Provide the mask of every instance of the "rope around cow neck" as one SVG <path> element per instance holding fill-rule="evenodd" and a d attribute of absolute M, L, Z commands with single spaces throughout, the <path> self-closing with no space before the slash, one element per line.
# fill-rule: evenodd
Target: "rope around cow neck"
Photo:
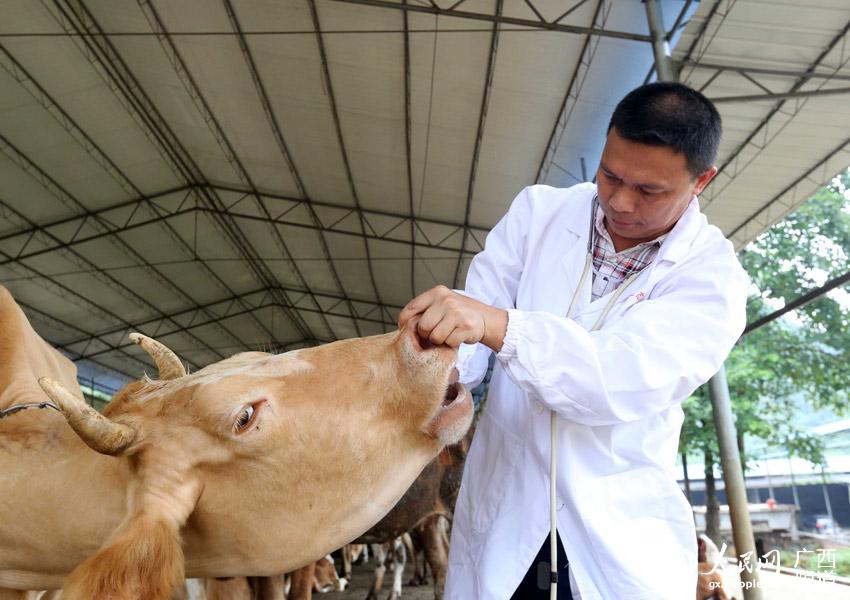
<path fill-rule="evenodd" d="M 61 412 L 58 406 L 50 402 L 44 401 L 46 402 L 30 403 L 26 403 L 13 405 L 5 409 L 0 409 L 0 420 L 17 412 L 32 408 L 36 408 L 40 409 L 49 408 Z"/>

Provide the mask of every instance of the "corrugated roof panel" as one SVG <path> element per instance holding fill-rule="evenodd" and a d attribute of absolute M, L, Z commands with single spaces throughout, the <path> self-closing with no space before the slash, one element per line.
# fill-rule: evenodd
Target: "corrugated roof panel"
<path fill-rule="evenodd" d="M 547 32 L 517 32 L 507 31 L 500 34 L 496 66 L 477 172 L 470 219 L 473 224 L 490 228 L 503 216 L 513 197 L 524 187 L 534 180 L 554 123 L 562 104 L 565 91 L 572 76 L 584 43 L 584 36 L 568 36 Z"/>
<path fill-rule="evenodd" d="M 721 173 L 701 198 L 708 217 L 728 234 L 733 234 L 733 241 L 740 247 L 785 215 L 850 163 L 850 158 L 840 151 L 830 159 L 824 160 L 849 140 L 846 132 L 850 123 L 850 112 L 837 95 L 814 98 L 778 99 L 751 102 L 725 102 L 718 105 L 724 120 L 724 136 L 718 157 Z M 850 18 L 850 6 L 833 2 L 813 2 L 804 6 L 769 2 L 737 2 L 722 14 L 718 12 L 710 22 L 693 55 L 703 63 L 797 71 L 812 68 L 822 73 L 850 73 L 847 68 L 850 57 L 837 34 Z M 728 71 L 712 79 L 714 70 L 688 67 L 683 70 L 684 82 L 704 88 L 704 93 L 713 98 L 793 91 L 798 78 L 754 73 L 746 76 Z M 712 7 L 705 4 L 683 34 L 683 42 L 673 55 L 682 59 Z M 796 87 L 800 90 L 813 90 L 843 85 L 823 78 L 816 78 Z M 822 56 L 830 43 L 836 43 L 832 51 Z M 814 168 L 808 177 L 801 177 Z"/>
<path fill-rule="evenodd" d="M 412 150 L 415 215 L 463 223 L 466 210 L 468 185 L 485 80 L 490 44 L 490 35 L 476 33 L 472 35 L 448 33 L 436 33 L 436 54 L 434 50 L 435 35 L 419 34 L 411 37 L 411 75 Z M 439 18 L 439 29 L 468 27 L 469 23 L 461 19 Z M 410 21 L 420 28 L 433 26 L 433 18 L 418 16 Z"/>

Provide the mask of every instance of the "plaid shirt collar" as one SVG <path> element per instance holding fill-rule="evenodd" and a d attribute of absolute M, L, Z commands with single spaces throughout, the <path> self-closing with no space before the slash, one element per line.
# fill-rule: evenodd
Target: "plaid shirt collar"
<path fill-rule="evenodd" d="M 668 234 L 666 233 L 650 241 L 642 243 L 617 253 L 609 233 L 604 224 L 604 214 L 595 197 L 593 204 L 595 211 L 593 216 L 594 224 L 591 235 L 591 246 L 593 258 L 593 278 L 592 299 L 594 300 L 612 291 L 629 276 L 640 271 L 651 263 Z"/>

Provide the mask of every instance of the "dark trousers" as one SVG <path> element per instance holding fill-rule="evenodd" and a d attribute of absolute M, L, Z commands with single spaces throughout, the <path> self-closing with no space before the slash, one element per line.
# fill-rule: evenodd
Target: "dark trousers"
<path fill-rule="evenodd" d="M 517 589 L 510 600 L 549 600 L 550 592 L 550 540 L 548 534 L 542 546 Z M 558 572 L 557 595 L 558 600 L 572 600 L 568 568 L 568 562 L 565 551 L 559 536 L 557 536 L 557 562 Z"/>

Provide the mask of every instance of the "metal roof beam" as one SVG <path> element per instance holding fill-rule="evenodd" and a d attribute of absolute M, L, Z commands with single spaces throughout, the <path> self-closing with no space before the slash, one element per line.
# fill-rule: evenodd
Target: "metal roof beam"
<path fill-rule="evenodd" d="M 843 94 L 850 93 L 850 87 L 845 87 L 841 88 L 833 88 L 803 91 L 770 93 L 749 95 L 741 95 L 710 98 L 713 103 L 730 103 L 743 102 L 770 101 L 799 98 L 804 98 L 822 96 Z"/>
<path fill-rule="evenodd" d="M 777 319 L 785 314 L 803 306 L 823 296 L 832 290 L 843 286 L 850 282 L 850 271 L 849 271 L 826 282 L 822 285 L 800 296 L 773 312 L 752 322 L 746 326 L 744 331 L 741 335 L 742 338 L 755 330 Z"/>
<path fill-rule="evenodd" d="M 405 162 L 407 178 L 408 196 L 408 211 L 411 216 L 415 215 L 414 202 L 412 156 L 411 92 L 410 38 L 409 33 L 409 13 L 403 10 L 402 14 L 404 35 L 404 90 L 405 112 Z M 416 248 L 413 242 L 415 238 L 415 228 L 413 219 L 410 219 L 409 229 L 410 241 L 410 297 L 412 298 L 416 295 L 415 276 L 415 258 Z M 436 46 L 436 36 L 433 44 Z M 409 0 L 402 0 L 405 4 Z"/>
<path fill-rule="evenodd" d="M 779 99 L 776 104 L 751 132 L 723 162 L 718 168 L 718 175 L 722 175 L 727 179 L 723 185 L 719 184 L 720 177 L 715 177 L 705 189 L 703 196 L 706 200 L 702 207 L 704 211 L 718 197 L 743 168 L 747 167 L 752 160 L 783 131 L 785 125 L 799 113 L 805 105 L 805 102 L 797 102 L 790 112 L 782 110 L 788 99 Z M 845 37 L 850 29 L 850 20 L 844 26 L 831 40 L 805 71 L 815 73 L 815 71 L 826 57 Z M 772 128 L 772 136 L 767 140 L 767 130 L 763 140 L 756 142 L 757 137 L 777 114 L 781 114 L 787 119 L 782 126 Z M 739 164 L 739 160 L 743 151 L 750 145 L 756 146 L 757 151 L 742 168 Z M 809 80 L 801 76 L 786 93 L 795 93 Z"/>
<path fill-rule="evenodd" d="M 720 13 L 719 10 L 723 0 L 714 0 L 714 3 L 703 21 L 699 30 L 694 37 L 682 60 L 684 62 L 690 61 L 691 57 L 697 49 L 697 48 L 702 41 L 711 22 L 716 14 L 720 14 L 722 23 L 728 13 Z M 684 79 L 681 75 L 680 73 L 680 79 Z"/>
<path fill-rule="evenodd" d="M 254 313 L 269 308 L 282 308 L 278 302 L 269 298 L 261 304 L 231 312 L 217 317 L 198 322 L 193 322 L 187 325 L 178 327 L 173 329 L 163 330 L 157 334 L 161 338 L 176 334 L 188 332 L 203 327 L 219 323 L 225 320 Z M 349 319 L 353 318 L 348 314 L 331 311 L 324 311 L 306 307 L 295 309 L 309 312 Z M 379 324 L 383 327 L 389 326 L 397 327 L 396 323 L 382 319 L 377 319 L 369 317 L 357 318 L 362 321 Z M 104 349 L 81 355 L 80 359 L 90 359 L 114 351 L 114 349 Z M 135 344 L 131 342 L 117 346 L 119 350 L 131 347 Z M 320 343 L 325 343 L 335 341 L 330 339 L 314 340 Z M 236 347 L 248 347 L 243 344 Z M 270 295 L 271 289 L 266 294 Z M 306 295 L 306 291 L 301 291 Z"/>
<path fill-rule="evenodd" d="M 261 197 L 298 203 L 308 202 L 315 207 L 326 209 L 347 211 L 358 216 L 363 215 L 367 222 L 371 220 L 386 218 L 404 220 L 412 218 L 412 214 L 408 214 L 383 210 L 358 208 L 348 205 L 304 199 L 266 191 L 259 191 Z M 423 217 L 413 217 L 417 223 L 430 226 L 463 227 L 463 222 Z M 219 190 L 239 193 L 247 195 L 251 193 L 243 188 L 226 184 L 206 184 Z M 474 230 L 486 233 L 490 229 L 480 226 L 469 226 Z"/>
<path fill-rule="evenodd" d="M 69 247 L 52 231 L 37 227 L 35 223 L 16 210 L 8 203 L 0 200 L 0 213 L 5 219 L 23 226 L 30 231 L 16 256 L 2 253 L 10 258 L 2 260 L 0 264 L 18 263 L 29 269 L 29 265 L 23 265 L 22 255 L 31 241 L 37 239 L 40 244 L 58 245 L 68 260 L 77 265 L 89 268 L 96 278 L 134 304 L 144 309 L 163 314 L 157 307 L 125 284 L 112 276 L 93 262 Z M 44 186 L 46 190 L 59 199 L 71 203 L 76 209 L 82 205 L 62 188 L 10 142 L 0 135 L 0 151 Z M 131 255 L 156 274 L 160 274 L 158 270 L 132 250 Z M 92 219 L 91 225 L 98 229 L 106 229 L 107 225 L 100 219 Z M 130 249 L 122 239 L 109 239 L 121 249 Z M 215 354 L 202 340 L 198 339 L 199 343 Z M 167 286 L 170 280 L 165 279 L 161 282 Z M 184 294 L 184 299 L 192 299 Z M 142 202 L 149 201 L 145 197 Z"/>
<path fill-rule="evenodd" d="M 833 157 L 842 152 L 846 152 L 850 146 L 850 137 L 848 137 L 788 185 L 766 202 L 761 209 L 752 214 L 747 218 L 737 227 L 726 236 L 731 240 L 738 232 L 744 229 L 752 222 L 756 220 L 763 212 L 767 211 L 788 192 L 795 191 L 796 187 L 805 181 L 808 180 L 812 186 L 819 186 L 823 184 L 823 175 L 830 176 L 835 173 L 823 173 L 821 178 L 814 179 L 810 176 L 818 169 L 825 166 Z M 771 219 L 766 219 L 764 223 L 759 223 L 759 227 L 763 229 L 770 224 Z M 793 208 L 793 204 L 786 204 L 784 213 L 788 212 Z"/>
<path fill-rule="evenodd" d="M 280 307 L 270 297 L 270 290 L 263 288 L 205 303 L 199 308 L 188 308 L 170 313 L 163 318 L 153 318 L 134 323 L 132 330 L 122 327 L 112 328 L 83 336 L 63 344 L 58 348 L 71 351 L 70 347 L 96 339 L 102 339 L 122 332 L 139 331 L 156 339 L 177 333 L 179 329 L 164 329 L 163 325 L 169 320 L 180 319 L 184 321 L 188 316 L 188 325 L 194 327 L 209 324 L 212 319 L 202 323 L 196 322 L 196 318 L 204 314 L 212 313 L 213 318 L 224 319 L 229 318 L 267 307 Z M 393 305 L 378 306 L 374 301 L 353 299 L 356 303 L 364 305 L 365 310 L 353 313 L 358 320 L 369 322 L 378 322 L 394 326 L 394 322 L 385 320 L 381 321 L 371 315 L 377 311 L 393 309 L 399 311 L 404 307 Z M 330 293 L 315 292 L 317 297 L 331 308 L 325 314 L 352 319 L 350 315 L 333 311 L 334 306 L 347 301 L 348 297 Z M 299 305 L 301 299 L 308 294 L 307 290 L 290 287 L 281 288 L 295 296 L 295 309 L 309 312 L 319 312 L 314 307 Z"/>
<path fill-rule="evenodd" d="M 159 34 L 157 38 L 168 60 L 209 130 L 216 140 L 226 159 L 244 184 L 248 186 L 256 198 L 256 187 L 254 183 L 205 98 L 167 30 L 153 3 L 149 0 L 138 0 L 139 5 L 152 30 Z M 271 288 L 279 287 L 280 283 L 274 273 L 260 258 L 253 245 L 242 230 L 233 222 L 223 217 L 219 222 L 221 229 L 248 259 L 248 266 L 254 273 L 258 281 Z M 293 313 L 289 316 L 304 337 L 316 337 L 305 321 L 299 321 L 298 313 Z M 291 255 L 289 248 L 277 231 L 273 229 L 272 234 L 278 246 L 285 255 Z M 206 199 L 211 209 L 221 208 L 222 202 L 214 193 Z M 299 268 L 293 264 L 293 270 L 305 288 L 310 289 Z M 284 293 L 278 300 L 283 306 L 291 305 L 290 301 Z M 205 181 L 202 171 L 194 164 L 195 177 Z M 324 325 L 332 336 L 336 337 L 328 321 L 323 318 Z"/>
<path fill-rule="evenodd" d="M 236 205 L 213 209 L 187 196 L 180 204 L 173 206 L 157 206 L 155 217 L 139 218 L 134 210 L 127 213 L 126 209 L 146 201 L 138 199 L 123 202 L 81 215 L 77 215 L 38 225 L 30 224 L 18 230 L 0 236 L 0 242 L 18 237 L 22 239 L 48 232 L 60 226 L 73 226 L 76 232 L 66 239 L 47 243 L 38 249 L 27 252 L 25 245 L 15 254 L 0 262 L 0 266 L 89 242 L 165 221 L 184 215 L 194 213 L 224 216 L 344 235 L 405 244 L 412 244 L 416 247 L 474 254 L 483 249 L 483 242 L 488 230 L 455 223 L 437 222 L 425 219 L 412 219 L 408 216 L 395 216 L 388 224 L 384 214 L 360 211 L 370 232 L 365 234 L 352 230 L 345 222 L 357 212 L 353 208 L 343 209 L 339 207 L 341 214 L 330 224 L 314 225 L 294 216 L 308 201 L 262 195 L 262 198 L 285 200 L 285 209 L 276 215 L 258 215 L 254 212 L 241 212 Z M 84 234 L 85 225 L 94 217 L 102 217 L 103 225 L 98 233 Z M 411 224 L 422 239 L 407 239 L 403 233 Z M 113 211 L 117 214 L 125 214 L 121 222 L 113 223 Z M 464 229 L 467 233 L 466 247 L 460 245 Z M 192 256 L 202 265 L 206 266 L 202 257 Z M 191 186 L 189 193 L 206 186 Z M 280 290 L 286 290 L 285 286 L 278 286 Z M 299 260 L 290 256 L 288 260 Z"/>
<path fill-rule="evenodd" d="M 670 47 L 664 27 L 660 0 L 644 0 L 648 24 L 651 33 L 653 48 L 655 70 L 658 74 L 658 79 L 662 81 L 677 81 L 679 77 L 671 58 Z"/>
<path fill-rule="evenodd" d="M 180 178 L 190 184 L 205 183 L 202 173 L 190 154 L 184 147 L 137 80 L 82 0 L 52 0 L 52 10 L 46 0 L 41 1 L 63 29 L 70 32 L 96 34 L 74 38 L 74 43 L 127 112 L 136 122 L 163 158 L 167 166 Z M 249 270 L 261 285 L 266 285 L 256 267 L 250 260 L 250 253 L 239 236 L 229 228 L 227 223 L 215 223 L 223 238 L 239 252 L 249 258 Z M 201 267 L 209 278 L 222 289 L 232 294 L 233 290 L 213 271 L 201 262 Z M 296 314 L 286 314 L 303 337 L 313 337 L 299 321 Z M 216 198 L 206 196 L 205 202 L 215 205 Z M 266 330 L 264 324 L 255 319 L 256 326 L 261 330 Z M 211 194 L 210 190 L 200 190 L 206 194 Z"/>
<path fill-rule="evenodd" d="M 499 33 L 499 21 L 493 21 L 488 59 L 476 133 L 475 142 L 469 176 L 461 248 L 465 248 L 467 236 L 478 163 L 484 131 L 492 84 L 498 47 Z M 453 278 L 453 287 L 458 288 L 460 284 L 459 280 L 464 256 L 463 252 L 459 252 Z M 501 16 L 503 7 L 503 0 L 495 0 L 495 17 Z"/>
<path fill-rule="evenodd" d="M 547 145 L 540 162 L 535 179 L 536 183 L 544 183 L 552 166 L 561 167 L 555 163 L 556 153 L 568 124 L 599 44 L 595 43 L 591 46 L 592 36 L 588 35 L 584 41 L 579 61 L 574 70 L 548 140 Z M 607 20 L 613 5 L 605 0 L 600 0 L 596 7 L 593 18 L 592 23 L 597 24 L 604 24 Z"/>
<path fill-rule="evenodd" d="M 686 67 L 696 69 L 704 69 L 724 72 L 725 71 L 745 74 L 753 74 L 806 79 L 826 79 L 838 81 L 850 81 L 850 74 L 846 75 L 835 73 L 818 72 L 812 71 L 774 69 L 742 65 L 726 65 L 714 63 L 702 62 L 691 60 L 685 61 L 676 61 L 682 68 Z"/>
<path fill-rule="evenodd" d="M 325 47 L 322 36 L 318 13 L 314 0 L 308 0 L 312 20 L 316 34 L 316 38 L 321 60 L 323 78 L 340 149 L 351 194 L 356 208 L 361 208 L 360 202 L 353 176 L 343 135 L 331 76 Z M 368 240 L 365 235 L 367 229 L 361 212 L 359 218 L 360 226 L 364 235 L 363 242 L 366 255 L 366 264 L 371 285 L 377 301 L 381 303 L 381 295 L 377 285 L 372 264 L 371 255 Z"/>
<path fill-rule="evenodd" d="M 174 135 L 110 41 L 102 36 L 82 36 L 74 39 L 74 43 L 102 80 L 152 143 L 166 164 L 179 180 L 184 180 L 189 184 L 195 183 L 196 179 L 191 158 L 181 146 Z M 64 31 L 69 32 L 104 33 L 82 0 L 42 0 L 43 5 Z M 214 272 L 202 263 L 200 267 L 213 283 L 225 291 L 232 293 L 228 285 Z M 192 256 L 192 251 L 175 232 L 167 228 L 167 232 L 183 251 Z M 264 325 L 258 321 L 254 323 L 261 331 L 265 330 Z"/>
<path fill-rule="evenodd" d="M 43 272 L 31 266 L 12 260 L 4 260 L 3 265 L 8 264 L 9 268 L 16 271 L 22 270 L 35 275 L 34 279 L 37 284 L 56 296 L 74 304 L 90 313 L 97 315 L 108 322 L 120 323 L 123 328 L 132 329 L 132 324 L 116 313 L 98 304 L 79 292 L 57 281 Z M 125 351 L 121 352 L 133 359 L 138 361 L 138 359 Z M 7 253 L 0 251 L 0 257 L 10 258 Z M 7 209 L 0 203 L 0 213 Z M 60 320 L 55 317 L 50 317 L 59 322 Z M 75 327 L 79 332 L 84 330 Z"/>
<path fill-rule="evenodd" d="M 23 309 L 27 317 L 30 321 L 37 320 L 48 322 L 53 326 L 85 334 L 86 331 L 77 326 L 67 322 L 52 315 L 25 302 L 16 299 L 16 303 Z M 147 362 L 138 356 L 133 355 L 118 347 L 113 345 L 113 349 L 117 352 L 121 352 L 125 357 L 134 361 L 145 367 L 155 366 L 153 362 Z M 75 361 L 80 360 L 79 353 L 70 350 L 64 349 L 62 344 L 44 337 L 39 333 L 40 336 L 48 343 L 55 348 L 76 356 L 77 358 L 71 357 Z M 91 360 L 90 362 L 102 368 L 125 376 L 132 379 L 137 379 L 137 377 L 95 360 Z"/>
<path fill-rule="evenodd" d="M 443 9 L 435 5 L 428 6 L 416 4 L 404 4 L 381 0 L 331 0 L 335 2 L 346 3 L 429 14 L 488 22 L 501 25 L 514 25 L 545 30 L 576 34 L 582 34 L 603 37 L 608 37 L 649 43 L 653 40 L 648 35 L 612 30 L 563 24 L 557 21 L 547 22 L 542 20 L 524 19 L 502 15 L 456 10 L 451 8 Z"/>
<path fill-rule="evenodd" d="M 683 20 L 694 0 L 686 0 L 675 21 L 674 24 L 664 37 L 669 43 L 675 34 L 680 28 L 683 28 L 688 24 Z"/>
<path fill-rule="evenodd" d="M 301 197 L 307 200 L 310 199 L 303 181 L 292 157 L 276 115 L 272 107 L 271 102 L 247 41 L 244 35 L 234 8 L 230 0 L 223 0 L 224 7 L 233 29 L 237 34 L 237 39 L 253 81 L 264 112 L 280 152 L 295 183 Z M 330 253 L 324 233 L 320 231 L 319 238 L 323 254 L 332 277 L 337 288 L 343 296 L 347 295 Z M 317 225 L 321 224 L 312 206 L 308 203 L 307 207 L 311 220 Z M 357 320 L 352 320 L 358 336 L 362 335 Z M 353 312 L 353 307 L 349 299 L 349 309 Z"/>

